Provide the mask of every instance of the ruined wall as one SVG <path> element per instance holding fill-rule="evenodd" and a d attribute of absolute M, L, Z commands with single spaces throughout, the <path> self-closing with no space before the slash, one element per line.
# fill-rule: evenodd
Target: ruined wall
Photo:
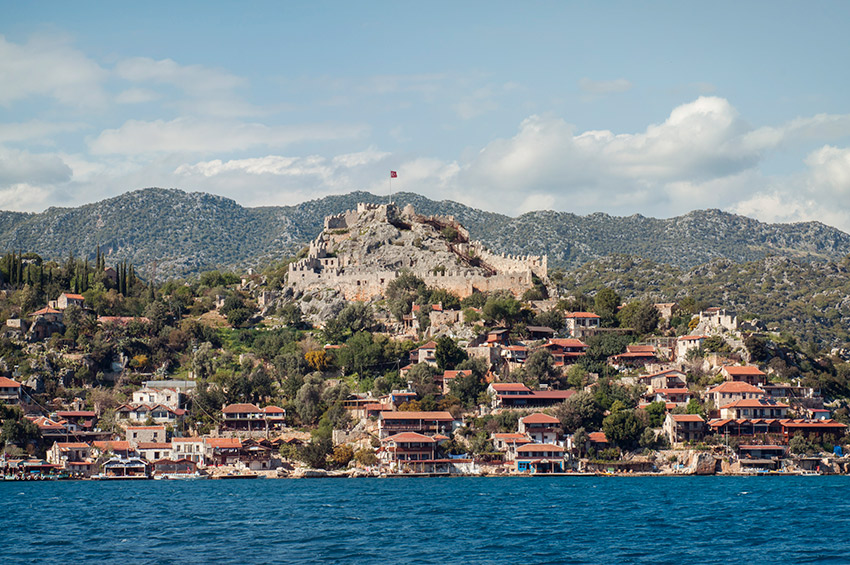
<path fill-rule="evenodd" d="M 305 291 L 332 288 L 340 291 L 346 300 L 367 300 L 384 293 L 389 283 L 400 275 L 400 270 L 376 271 L 368 267 L 359 267 L 349 256 L 328 257 L 329 245 L 349 236 L 322 233 L 311 243 L 307 257 L 289 265 L 289 284 L 296 290 Z M 532 273 L 546 281 L 547 256 L 525 256 L 495 255 L 478 242 L 457 245 L 461 252 L 480 259 L 497 273 L 487 277 L 478 269 L 460 268 L 437 272 L 416 269 L 413 261 L 404 266 L 429 286 L 446 289 L 464 299 L 475 291 L 488 292 L 496 290 L 507 290 L 518 296 L 533 286 Z M 399 209 L 393 204 L 361 204 L 354 210 L 324 218 L 326 231 L 348 229 L 362 221 L 390 222 L 400 218 Z M 468 238 L 468 231 L 451 216 L 417 216 L 411 206 L 406 206 L 401 216 L 405 221 L 429 221 L 454 227 L 464 238 Z"/>

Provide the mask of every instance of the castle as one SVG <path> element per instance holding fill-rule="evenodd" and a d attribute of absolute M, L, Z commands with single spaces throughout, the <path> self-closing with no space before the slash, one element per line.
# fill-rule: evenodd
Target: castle
<path fill-rule="evenodd" d="M 307 256 L 289 265 L 288 284 L 296 291 L 338 290 L 346 300 L 367 300 L 383 294 L 390 282 L 404 272 L 409 272 L 423 280 L 429 286 L 446 289 L 463 298 L 477 292 L 507 290 L 518 296 L 534 286 L 533 275 L 545 283 L 547 279 L 547 256 L 515 256 L 492 253 L 479 242 L 470 240 L 468 231 L 451 216 L 425 216 L 417 214 L 410 204 L 400 210 L 395 204 L 374 204 L 360 203 L 355 210 L 326 217 L 323 230 L 309 246 Z"/>

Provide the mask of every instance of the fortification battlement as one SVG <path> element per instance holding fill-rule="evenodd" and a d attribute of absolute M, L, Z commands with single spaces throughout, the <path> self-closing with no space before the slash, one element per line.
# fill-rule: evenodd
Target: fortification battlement
<path fill-rule="evenodd" d="M 349 299 L 363 300 L 382 294 L 391 280 L 399 276 L 400 269 L 409 270 L 430 285 L 445 288 L 465 297 L 475 291 L 509 290 L 518 295 L 533 285 L 532 275 L 545 281 L 547 276 L 547 256 L 496 254 L 488 250 L 481 242 L 470 240 L 468 231 L 453 216 L 419 215 L 409 203 L 401 212 L 395 204 L 381 204 L 359 203 L 356 209 L 326 217 L 324 223 L 325 229 L 310 244 L 307 257 L 289 264 L 289 284 L 300 291 L 318 288 L 336 288 Z M 359 223 L 383 222 L 397 224 L 398 220 L 408 224 L 426 224 L 439 231 L 449 227 L 457 231 L 458 237 L 447 247 L 458 256 L 458 260 L 469 263 L 469 268 L 451 268 L 440 271 L 418 269 L 412 257 L 398 268 L 361 266 L 356 258 L 345 253 L 335 256 L 331 247 L 336 241 L 350 237 L 345 232 Z"/>

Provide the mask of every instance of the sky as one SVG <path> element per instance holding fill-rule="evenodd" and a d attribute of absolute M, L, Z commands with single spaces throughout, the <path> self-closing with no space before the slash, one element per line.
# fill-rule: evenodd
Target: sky
<path fill-rule="evenodd" d="M 771 222 L 821 221 L 850 233 L 850 35 L 850 2 L 500 2 L 143 2 L 0 2 L 0 209 L 37 212 L 52 206 L 76 206 L 151 186 L 215 193 L 249 206 L 286 205 L 361 189 L 381 194 L 404 190 L 514 216 L 537 209 L 671 218 L 696 209 L 717 208 Z"/>

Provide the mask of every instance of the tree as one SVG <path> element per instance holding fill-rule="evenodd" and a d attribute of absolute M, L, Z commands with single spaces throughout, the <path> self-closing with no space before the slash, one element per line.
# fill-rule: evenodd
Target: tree
<path fill-rule="evenodd" d="M 373 449 L 363 448 L 354 453 L 354 457 L 355 461 L 360 465 L 366 467 L 374 466 L 378 463 L 378 459 Z"/>
<path fill-rule="evenodd" d="M 456 365 L 462 362 L 468 358 L 466 352 L 459 348 L 454 340 L 446 336 L 443 336 L 437 339 L 436 344 L 435 358 L 439 369 L 443 371 L 454 369 Z"/>
<path fill-rule="evenodd" d="M 649 418 L 649 427 L 656 428 L 662 426 L 666 411 L 666 404 L 661 401 L 649 403 L 645 410 Z"/>
<path fill-rule="evenodd" d="M 589 435 L 582 426 L 574 431 L 572 440 L 574 448 L 578 451 L 578 455 L 580 458 L 583 454 L 588 441 L 589 441 Z"/>
<path fill-rule="evenodd" d="M 298 451 L 298 458 L 309 467 L 318 469 L 327 467 L 327 456 L 332 452 L 332 441 L 328 438 L 314 438 L 308 443 L 301 446 Z"/>
<path fill-rule="evenodd" d="M 331 460 L 336 467 L 346 467 L 354 457 L 354 450 L 349 444 L 343 444 L 335 447 L 331 456 Z"/>
<path fill-rule="evenodd" d="M 425 396 L 437 394 L 439 391 L 434 378 L 436 369 L 425 363 L 418 363 L 413 366 L 407 374 L 407 378 L 412 384 L 414 390 L 420 398 L 424 398 Z"/>
<path fill-rule="evenodd" d="M 554 415 L 561 421 L 562 427 L 566 433 L 571 433 L 581 428 L 587 428 L 593 430 L 598 430 L 603 420 L 603 412 L 597 403 L 592 393 L 585 392 L 578 392 L 561 404 L 556 407 Z"/>
<path fill-rule="evenodd" d="M 330 341 L 337 342 L 343 341 L 355 333 L 363 331 L 369 331 L 373 329 L 375 325 L 375 320 L 371 309 L 368 304 L 361 302 L 351 302 L 344 307 L 335 318 L 328 321 L 325 326 L 325 332 L 326 336 Z"/>
<path fill-rule="evenodd" d="M 612 289 L 605 287 L 597 292 L 594 301 L 594 312 L 601 317 L 600 322 L 602 326 L 607 327 L 613 326 L 616 320 L 616 313 L 622 301 L 621 297 Z"/>
<path fill-rule="evenodd" d="M 489 297 L 483 307 L 483 313 L 486 319 L 503 323 L 509 328 L 522 317 L 522 304 L 517 300 L 511 296 L 505 295 L 497 295 Z"/>
<path fill-rule="evenodd" d="M 426 288 L 424 281 L 406 270 L 395 279 L 388 284 L 385 294 L 388 310 L 400 321 L 403 316 L 410 313 L 412 304 L 417 296 L 425 292 Z"/>
<path fill-rule="evenodd" d="M 660 315 L 658 310 L 652 302 L 648 301 L 635 301 L 628 304 L 621 309 L 618 316 L 621 326 L 633 328 L 637 334 L 645 334 L 653 332 L 657 327 L 660 320 Z"/>
<path fill-rule="evenodd" d="M 324 406 L 322 400 L 323 382 L 320 376 L 312 375 L 305 380 L 305 382 L 297 392 L 295 400 L 295 406 L 301 420 L 306 424 L 314 424 L 324 410 Z"/>
<path fill-rule="evenodd" d="M 336 354 L 338 364 L 348 370 L 363 376 L 370 367 L 374 366 L 380 361 L 383 350 L 382 345 L 376 342 L 373 335 L 366 331 L 358 331 L 345 342 L 345 346 L 337 350 Z"/>
<path fill-rule="evenodd" d="M 632 411 L 625 410 L 610 414 L 603 420 L 602 427 L 608 441 L 621 448 L 629 450 L 636 447 L 643 432 L 644 427 L 640 421 Z"/>
<path fill-rule="evenodd" d="M 523 367 L 527 378 L 535 379 L 540 383 L 545 383 L 552 384 L 553 382 L 562 380 L 560 372 L 555 366 L 555 362 L 554 358 L 548 350 L 542 348 L 533 352 L 527 359 Z"/>

